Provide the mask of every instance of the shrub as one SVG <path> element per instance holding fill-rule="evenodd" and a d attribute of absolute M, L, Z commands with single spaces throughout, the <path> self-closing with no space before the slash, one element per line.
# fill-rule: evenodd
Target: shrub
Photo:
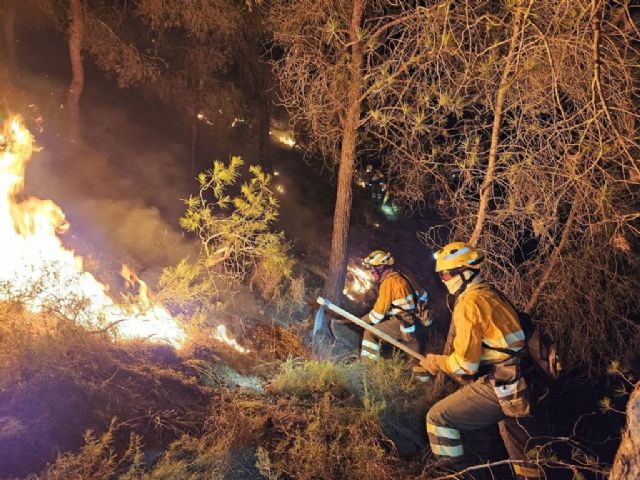
<path fill-rule="evenodd" d="M 346 406 L 328 392 L 319 401 L 298 415 L 288 415 L 274 420 L 274 428 L 275 438 L 269 440 L 259 449 L 257 454 L 259 471 L 269 479 L 292 478 L 299 480 L 338 479 L 348 478 L 353 480 L 364 479 L 368 480 L 387 479 L 392 477 L 392 468 L 389 459 L 393 446 L 382 433 L 378 419 L 361 409 Z"/>
<path fill-rule="evenodd" d="M 79 480 L 83 479 L 102 480 L 110 480 L 116 478 L 123 480 L 131 480 L 140 478 L 142 471 L 142 457 L 140 437 L 134 434 L 131 435 L 129 447 L 123 455 L 118 456 L 114 450 L 114 438 L 115 422 L 112 421 L 111 426 L 102 436 L 96 437 L 92 431 L 87 431 L 84 436 L 85 444 L 78 453 L 68 453 L 58 456 L 57 461 L 38 478 L 42 480 Z"/>
<path fill-rule="evenodd" d="M 308 360 L 304 361 L 296 361 L 290 357 L 283 364 L 280 372 L 272 381 L 272 387 L 283 393 L 305 397 L 313 397 L 329 392 L 336 396 L 340 396 L 348 393 L 347 380 L 348 365 L 329 361 Z"/>

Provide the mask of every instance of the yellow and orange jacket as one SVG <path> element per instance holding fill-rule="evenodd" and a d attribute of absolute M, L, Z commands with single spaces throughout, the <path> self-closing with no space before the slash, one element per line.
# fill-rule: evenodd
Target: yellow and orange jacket
<path fill-rule="evenodd" d="M 453 343 L 453 352 L 449 355 L 437 355 L 436 362 L 440 370 L 453 375 L 473 375 L 477 373 L 481 365 L 485 365 L 498 363 L 511 359 L 510 355 L 482 347 L 483 343 L 491 347 L 505 348 L 516 351 L 520 350 L 525 347 L 525 335 L 520 324 L 517 314 L 509 303 L 486 282 L 482 281 L 467 286 L 465 291 L 457 298 L 453 309 L 452 320 L 455 335 Z"/>
<path fill-rule="evenodd" d="M 412 333 L 415 329 L 413 313 L 416 307 L 414 297 L 411 291 L 409 282 L 399 273 L 393 269 L 389 269 L 384 271 L 381 278 L 377 300 L 369 313 L 368 318 L 369 322 L 374 325 L 395 316 L 401 320 L 403 324 L 401 330 L 405 333 Z M 412 287 L 416 290 L 415 297 L 420 302 L 426 302 L 428 299 L 428 293 L 412 279 L 410 279 Z"/>

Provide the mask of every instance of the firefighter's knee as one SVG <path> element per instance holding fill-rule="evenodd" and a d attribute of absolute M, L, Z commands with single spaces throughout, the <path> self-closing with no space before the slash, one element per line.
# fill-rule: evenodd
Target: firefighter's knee
<path fill-rule="evenodd" d="M 427 412 L 426 416 L 426 420 L 427 424 L 438 425 L 444 425 L 443 410 L 441 406 L 441 402 L 438 402 L 432 406 Z"/>

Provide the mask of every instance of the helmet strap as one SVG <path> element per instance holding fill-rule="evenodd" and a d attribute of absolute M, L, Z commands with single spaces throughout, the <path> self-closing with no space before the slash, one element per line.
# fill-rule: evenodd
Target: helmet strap
<path fill-rule="evenodd" d="M 391 268 L 389 265 L 381 265 L 373 267 L 377 278 L 377 280 L 381 280 L 384 273 Z"/>
<path fill-rule="evenodd" d="M 455 292 L 451 292 L 454 296 L 458 296 L 462 294 L 467 288 L 470 284 L 475 283 L 474 280 L 479 277 L 479 271 L 475 269 L 464 269 L 456 276 L 459 276 L 461 280 L 461 284 L 459 288 Z M 469 275 L 465 274 L 469 271 Z"/>

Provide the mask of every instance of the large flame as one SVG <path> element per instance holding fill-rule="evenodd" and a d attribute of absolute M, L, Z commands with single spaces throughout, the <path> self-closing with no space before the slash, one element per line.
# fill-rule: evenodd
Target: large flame
<path fill-rule="evenodd" d="M 24 187 L 25 169 L 34 149 L 34 138 L 17 115 L 5 121 L 0 138 L 0 264 L 0 299 L 20 298 L 33 312 L 54 311 L 88 326 L 103 326 L 114 325 L 120 335 L 125 338 L 142 337 L 167 341 L 178 347 L 185 341 L 185 334 L 182 328 L 166 309 L 147 300 L 125 306 L 116 304 L 107 293 L 107 287 L 88 272 L 84 271 L 82 258 L 64 247 L 58 235 L 68 230 L 69 225 L 61 208 L 52 201 L 35 198 L 17 199 Z M 140 297 L 146 296 L 147 289 L 145 283 L 135 277 L 139 283 Z"/>

